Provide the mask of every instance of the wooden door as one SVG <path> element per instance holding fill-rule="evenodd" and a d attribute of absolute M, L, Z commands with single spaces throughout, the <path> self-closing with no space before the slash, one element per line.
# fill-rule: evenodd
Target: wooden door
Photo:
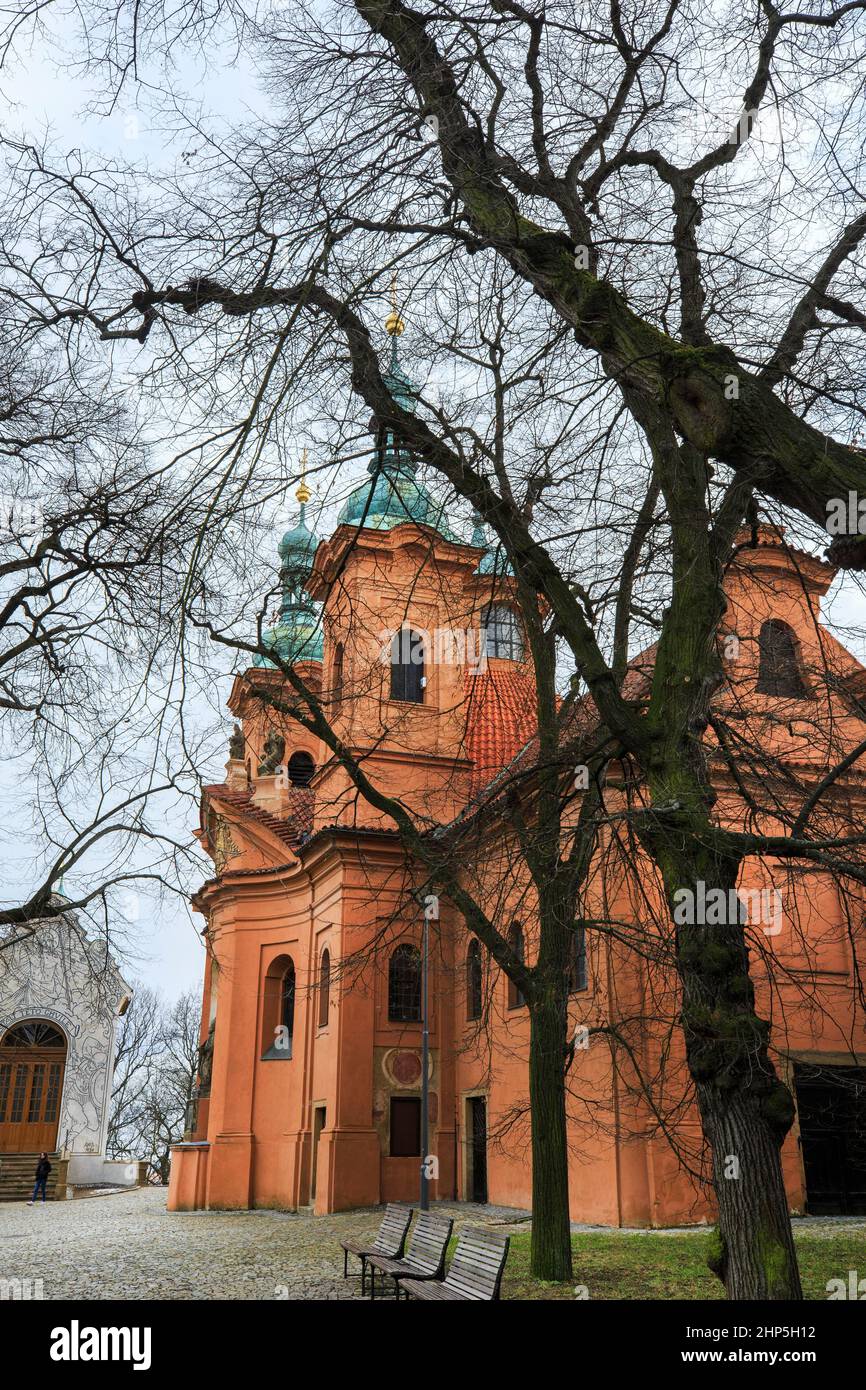
<path fill-rule="evenodd" d="M 9 1031 L 0 1046 L 0 1153 L 25 1153 L 52 1152 L 56 1149 L 66 1050 L 64 1037 L 49 1025 L 26 1024 Z"/>

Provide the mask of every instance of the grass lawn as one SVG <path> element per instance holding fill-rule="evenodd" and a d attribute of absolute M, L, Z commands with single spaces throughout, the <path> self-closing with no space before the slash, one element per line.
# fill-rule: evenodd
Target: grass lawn
<path fill-rule="evenodd" d="M 551 1284 L 530 1277 L 530 1233 L 513 1234 L 502 1289 L 503 1299 L 575 1299 L 574 1287 L 585 1284 L 590 1299 L 613 1300 L 666 1299 L 717 1300 L 724 1298 L 722 1286 L 705 1264 L 709 1234 L 659 1235 L 573 1234 L 574 1284 Z M 837 1276 L 847 1280 L 849 1269 L 856 1269 L 866 1278 L 866 1234 L 821 1237 L 794 1234 L 806 1299 L 827 1299 L 826 1282 Z"/>

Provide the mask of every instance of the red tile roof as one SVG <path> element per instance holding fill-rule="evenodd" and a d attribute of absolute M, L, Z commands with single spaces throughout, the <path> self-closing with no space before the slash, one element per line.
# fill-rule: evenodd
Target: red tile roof
<path fill-rule="evenodd" d="M 242 811 L 245 815 L 268 829 L 281 840 L 293 846 L 312 828 L 313 818 L 314 794 L 309 788 L 288 788 L 288 815 L 284 817 L 275 815 L 255 805 L 252 800 L 252 788 L 244 792 L 231 791 L 223 784 L 210 784 L 202 788 L 203 795 L 220 800 Z"/>
<path fill-rule="evenodd" d="M 482 673 L 466 676 L 464 684 L 467 708 L 466 751 L 474 764 L 471 779 L 471 790 L 474 794 L 507 766 L 536 732 L 536 700 L 535 683 L 532 674 L 519 668 L 498 666 Z"/>

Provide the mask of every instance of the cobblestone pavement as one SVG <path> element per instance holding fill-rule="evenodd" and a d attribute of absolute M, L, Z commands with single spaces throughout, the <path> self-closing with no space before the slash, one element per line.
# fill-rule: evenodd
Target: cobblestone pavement
<path fill-rule="evenodd" d="M 166 1189 L 139 1189 L 131 1192 L 28 1207 L 25 1203 L 0 1203 L 0 1279 L 42 1280 L 45 1299 L 140 1299 L 197 1300 L 352 1299 L 360 1297 L 358 1279 L 343 1280 L 340 1239 L 365 1237 L 377 1231 L 381 1213 L 373 1208 L 325 1216 L 271 1211 L 172 1213 L 165 1211 Z M 528 1229 L 528 1213 L 511 1208 L 436 1202 L 435 1210 L 454 1216 L 456 1230 L 463 1224 L 497 1226 L 506 1230 Z M 795 1230 L 821 1237 L 866 1232 L 866 1220 L 851 1218 L 807 1218 L 795 1220 Z M 573 1230 L 626 1236 L 642 1233 L 574 1223 Z M 655 1231 L 675 1237 L 706 1233 L 706 1226 Z"/>
<path fill-rule="evenodd" d="M 132 1192 L 28 1207 L 25 1203 L 0 1203 L 0 1279 L 42 1279 L 44 1299 L 139 1299 L 198 1300 L 351 1299 L 360 1297 L 359 1279 L 343 1280 L 340 1240 L 361 1238 L 377 1231 L 382 1212 L 370 1209 L 324 1216 L 270 1211 L 167 1213 L 165 1189 L 139 1189 Z M 505 1208 L 436 1202 L 434 1209 L 455 1217 L 455 1225 L 499 1225 L 506 1229 L 520 1229 L 528 1214 Z"/>

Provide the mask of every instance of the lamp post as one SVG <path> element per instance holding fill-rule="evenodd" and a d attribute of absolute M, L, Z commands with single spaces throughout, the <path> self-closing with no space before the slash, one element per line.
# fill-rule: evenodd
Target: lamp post
<path fill-rule="evenodd" d="M 439 920 L 439 901 L 436 895 L 427 895 L 424 900 L 424 911 L 422 937 L 421 985 L 422 999 L 422 1069 L 421 1092 L 421 1124 L 420 1211 L 429 1211 L 429 1186 L 430 1170 L 429 1139 L 429 924 L 431 920 Z"/>

